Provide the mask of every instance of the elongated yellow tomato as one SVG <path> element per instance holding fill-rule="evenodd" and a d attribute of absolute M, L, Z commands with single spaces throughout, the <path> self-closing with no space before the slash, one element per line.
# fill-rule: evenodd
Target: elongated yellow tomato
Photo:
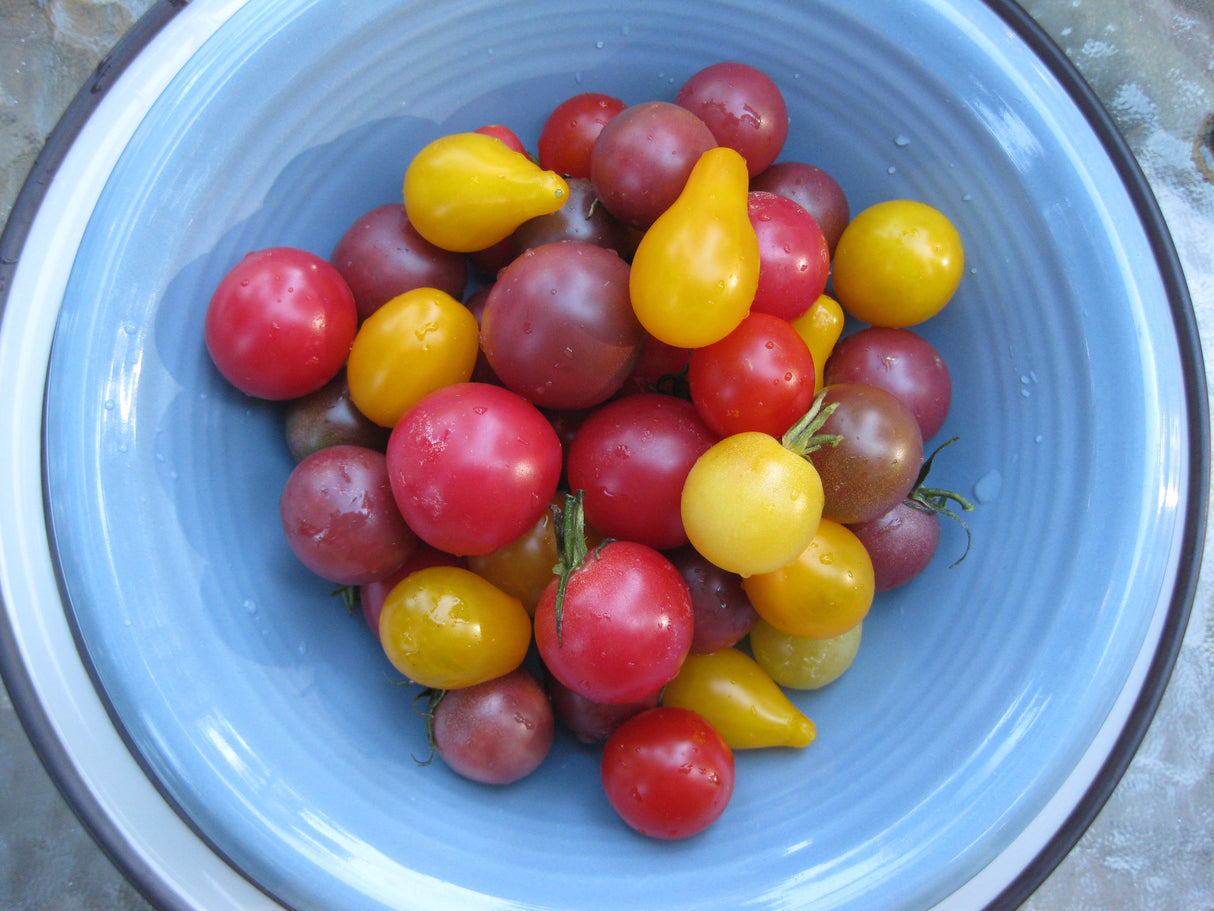
<path fill-rule="evenodd" d="M 781 445 L 780 441 L 764 433 L 748 432 L 729 436 L 715 443 L 694 463 L 685 480 L 681 496 L 681 515 L 686 533 L 695 550 L 718 567 L 745 576 L 773 571 L 793 560 L 809 545 L 818 527 L 824 500 L 822 481 L 812 463 Z"/>
<path fill-rule="evenodd" d="M 454 252 L 471 252 L 485 249 L 506 238 L 527 219 L 556 212 L 569 197 L 568 183 L 557 173 L 541 169 L 530 158 L 493 137 L 475 132 L 452 134 L 438 138 L 421 149 L 406 168 L 403 189 L 404 204 L 409 221 L 425 239 L 439 247 Z"/>
<path fill-rule="evenodd" d="M 629 286 L 634 312 L 645 329 L 665 344 L 683 348 L 696 348 L 718 341 L 736 328 L 749 311 L 758 284 L 759 244 L 747 213 L 748 175 L 745 159 L 733 149 L 718 146 L 703 153 L 693 168 L 678 198 L 644 233 L 633 258 Z"/>
<path fill-rule="evenodd" d="M 759 616 L 777 629 L 792 636 L 821 639 L 842 635 L 863 620 L 871 606 L 876 588 L 872 561 L 860 540 L 844 525 L 823 517 L 809 546 L 792 562 L 771 572 L 754 575 L 742 581 L 743 588 Z"/>
<path fill-rule="evenodd" d="M 520 602 L 467 569 L 449 566 L 434 566 L 411 573 L 393 587 L 385 599 L 379 620 L 379 635 L 386 656 L 400 672 L 416 683 L 437 689 L 454 689 L 473 685 L 508 674 L 522 663 L 531 641 L 531 619 Z"/>
<path fill-rule="evenodd" d="M 688 709 L 705 717 L 732 749 L 751 749 L 778 746 L 805 747 L 816 738 L 815 724 L 795 706 L 766 672 L 752 658 L 736 648 L 726 648 L 710 653 L 689 655 L 674 680 L 667 684 L 662 695 L 662 705 Z"/>
<path fill-rule="evenodd" d="M 815 390 L 820 391 L 824 384 L 824 371 L 825 365 L 841 335 L 845 319 L 843 310 L 837 301 L 825 294 L 820 296 L 804 314 L 792 322 L 793 327 L 807 344 L 813 358 L 815 370 Z"/>
<path fill-rule="evenodd" d="M 819 689 L 836 680 L 851 667 L 858 653 L 862 635 L 863 621 L 841 635 L 824 639 L 814 639 L 792 636 L 778 630 L 760 618 L 749 631 L 749 643 L 756 662 L 782 687 L 804 690 Z"/>
<path fill-rule="evenodd" d="M 964 252 L 960 235 L 950 220 L 935 207 L 913 200 L 886 200 L 863 210 L 847 225 L 839 239 L 832 263 L 833 288 L 837 299 L 847 313 L 873 325 L 896 328 L 916 325 L 937 314 L 950 301 L 960 282 L 964 266 Z"/>
<path fill-rule="evenodd" d="M 478 329 L 475 317 L 468 308 L 445 292 L 435 288 L 417 288 L 393 298 L 368 317 L 358 329 L 347 360 L 347 378 L 352 402 L 364 415 L 382 426 L 391 428 L 407 410 L 428 392 L 469 379 L 475 366 L 478 350 Z"/>

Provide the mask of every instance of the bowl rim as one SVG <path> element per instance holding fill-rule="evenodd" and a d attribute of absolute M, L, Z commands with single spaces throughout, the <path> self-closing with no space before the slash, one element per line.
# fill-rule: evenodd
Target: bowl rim
<path fill-rule="evenodd" d="M 1132 203 L 1151 248 L 1174 322 L 1188 417 L 1187 488 L 1182 499 L 1185 515 L 1175 575 L 1164 619 L 1147 671 L 1126 719 L 1093 779 L 1061 824 L 987 908 L 1014 908 L 1026 901 L 1072 849 L 1110 797 L 1129 766 L 1157 710 L 1173 670 L 1191 614 L 1203 552 L 1210 487 L 1210 420 L 1203 352 L 1188 284 L 1161 208 L 1130 147 L 1105 106 L 1071 60 L 1038 22 L 1014 0 L 977 0 L 1000 18 L 1039 60 L 1079 110 L 1106 153 Z M 188 907 L 107 813 L 93 786 L 74 761 L 24 660 L 19 637 L 5 608 L 0 626 L 0 671 L 16 713 L 34 749 L 60 793 L 100 848 L 147 900 L 159 908 Z M 41 206 L 58 171 L 95 111 L 131 64 L 189 4 L 187 0 L 156 0 L 102 59 L 53 128 L 15 200 L 0 239 L 0 319 L 5 313 L 20 257 Z M 88 660 L 78 629 L 71 625 L 76 648 L 100 700 L 133 758 L 174 813 L 222 859 L 221 855 L 166 794 L 126 736 Z M 256 891 L 265 892 L 259 884 L 246 880 Z M 224 859 L 243 879 L 239 866 Z M 48 509 L 43 478 L 44 513 Z"/>

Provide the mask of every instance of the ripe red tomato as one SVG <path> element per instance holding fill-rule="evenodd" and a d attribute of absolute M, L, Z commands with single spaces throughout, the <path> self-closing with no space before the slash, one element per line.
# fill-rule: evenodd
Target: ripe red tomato
<path fill-rule="evenodd" d="M 785 100 L 779 87 L 766 73 L 750 65 L 734 61 L 724 61 L 709 65 L 691 76 L 676 94 L 676 103 L 700 117 L 710 129 L 719 144 L 737 150 L 746 160 L 750 176 L 755 176 L 773 163 L 783 148 L 789 130 L 789 119 Z"/>
<path fill-rule="evenodd" d="M 545 121 L 538 140 L 538 160 L 541 167 L 573 178 L 590 178 L 591 151 L 604 125 L 627 106 L 622 100 L 605 94 L 588 92 L 573 96 L 558 104 Z"/>
<path fill-rule="evenodd" d="M 546 668 L 569 688 L 592 701 L 616 705 L 648 698 L 674 677 L 689 651 L 693 633 L 693 611 L 688 588 L 678 570 L 658 551 L 635 542 L 613 541 L 594 549 L 569 575 L 563 594 L 558 627 L 558 580 L 551 582 L 537 605 L 534 626 L 536 644 Z"/>
<path fill-rule="evenodd" d="M 680 511 L 682 486 L 693 464 L 717 439 L 689 401 L 657 393 L 643 393 L 614 400 L 591 413 L 581 424 L 568 450 L 567 472 L 571 489 L 585 491 L 586 521 L 604 536 L 638 542 L 662 551 L 687 544 Z"/>
<path fill-rule="evenodd" d="M 206 346 L 218 370 L 233 386 L 251 396 L 271 400 L 288 400 L 315 392 L 335 377 L 344 365 L 357 328 L 358 314 L 353 293 L 337 269 L 321 258 L 305 250 L 288 247 L 275 247 L 249 253 L 226 274 L 213 293 L 205 317 L 204 334 Z"/>
<path fill-rule="evenodd" d="M 501 387 L 471 382 L 451 385 L 428 394 L 406 412 L 391 433 L 386 457 L 394 496 L 407 523 L 426 543 L 456 555 L 488 554 L 509 543 L 533 526 L 551 503 L 562 471 L 561 443 L 548 420 L 526 399 Z"/>
<path fill-rule="evenodd" d="M 688 377 L 692 401 L 707 425 L 721 437 L 744 432 L 757 431 L 779 438 L 808 411 L 814 397 L 816 376 L 813 358 L 806 342 L 787 321 L 767 313 L 752 312 L 731 332 L 719 341 L 693 350 L 690 359 Z"/>
<path fill-rule="evenodd" d="M 634 716 L 618 727 L 605 744 L 601 760 L 601 778 L 608 801 L 625 822 L 640 833 L 661 839 L 680 839 L 702 832 L 723 814 L 732 796 L 735 782 L 735 764 L 732 751 L 712 725 L 691 710 L 673 707 L 656 707 Z"/>
<path fill-rule="evenodd" d="M 748 195 L 748 214 L 759 243 L 760 255 L 759 283 L 750 311 L 769 313 L 791 322 L 803 316 L 824 292 L 830 269 L 830 254 L 825 236 L 817 221 L 800 205 L 787 197 L 768 192 L 751 190 Z"/>

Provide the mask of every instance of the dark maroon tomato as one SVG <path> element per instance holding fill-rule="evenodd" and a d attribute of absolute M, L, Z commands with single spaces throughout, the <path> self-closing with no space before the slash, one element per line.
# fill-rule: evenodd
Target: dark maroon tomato
<path fill-rule="evenodd" d="M 823 517 L 849 525 L 873 519 L 891 510 L 908 495 L 914 486 L 923 463 L 923 445 L 917 421 L 905 405 L 885 390 L 871 384 L 845 383 L 824 387 L 824 408 L 834 404 L 838 406 L 822 425 L 820 433 L 840 435 L 838 445 L 826 445 L 811 452 L 810 457 L 822 480 L 824 492 Z"/>
<path fill-rule="evenodd" d="M 667 555 L 687 583 L 693 606 L 694 618 L 694 633 L 691 648 L 692 653 L 703 654 L 734 646 L 746 636 L 759 618 L 741 584 L 741 577 L 718 567 L 699 554 L 694 548 L 687 546 L 671 551 Z"/>
<path fill-rule="evenodd" d="M 664 839 L 681 839 L 704 831 L 723 814 L 733 794 L 736 774 L 733 753 L 719 733 L 703 717 L 689 710 L 672 707 L 658 707 L 638 714 L 620 726 L 605 744 L 601 760 L 601 777 L 607 799 L 626 824 L 644 835 Z"/>
<path fill-rule="evenodd" d="M 688 379 L 692 401 L 707 425 L 721 437 L 743 432 L 758 431 L 779 438 L 807 412 L 814 398 L 816 377 L 813 358 L 805 340 L 787 321 L 766 313 L 756 312 L 745 317 L 738 327 L 718 342 L 693 350 L 689 361 Z"/>
<path fill-rule="evenodd" d="M 758 286 L 750 311 L 771 314 L 790 322 L 800 317 L 815 303 L 825 290 L 830 268 L 830 255 L 825 236 L 817 222 L 805 209 L 787 197 L 763 191 L 750 191 L 748 198 L 748 214 L 759 243 L 760 263 Z"/>
<path fill-rule="evenodd" d="M 637 714 L 658 704 L 660 694 L 656 692 L 646 698 L 636 702 L 614 705 L 595 702 L 584 697 L 565 686 L 552 673 L 546 673 L 544 681 L 557 721 L 570 731 L 580 742 L 587 744 L 600 743 L 608 739 L 622 723 Z"/>
<path fill-rule="evenodd" d="M 529 157 L 530 155 L 522 141 L 514 131 L 502 124 L 490 124 L 476 128 L 475 132 L 496 138 L 513 150 Z"/>
<path fill-rule="evenodd" d="M 379 633 L 379 619 L 385 599 L 394 586 L 411 573 L 432 566 L 448 566 L 467 567 L 467 560 L 439 550 L 419 540 L 413 551 L 400 568 L 387 576 L 359 585 L 359 602 L 365 620 L 373 635 L 378 639 Z"/>
<path fill-rule="evenodd" d="M 514 248 L 513 239 L 508 236 L 492 246 L 468 254 L 468 262 L 479 275 L 491 281 L 495 280 L 499 274 L 514 258 Z"/>
<path fill-rule="evenodd" d="M 204 342 L 215 366 L 227 381 L 249 396 L 269 400 L 288 400 L 302 397 L 324 386 L 343 368 L 357 329 L 358 314 L 353 295 L 345 279 L 330 263 L 307 251 L 290 247 L 275 247 L 249 253 L 226 274 L 212 295 L 204 319 Z"/>
<path fill-rule="evenodd" d="M 470 380 L 474 382 L 479 382 L 497 385 L 502 385 L 501 381 L 491 367 L 483 350 L 478 348 L 477 359 Z M 471 294 L 464 303 L 473 314 L 479 327 L 482 321 L 484 309 L 493 285 L 485 285 Z"/>
<path fill-rule="evenodd" d="M 489 295 L 482 318 L 480 342 L 491 367 L 505 385 L 542 408 L 578 409 L 600 404 L 616 392 L 630 373 L 646 336 L 633 311 L 629 291 L 629 266 L 613 251 L 587 243 L 562 241 L 531 248 L 502 270 Z"/>
<path fill-rule="evenodd" d="M 561 474 L 562 447 L 549 421 L 526 399 L 501 387 L 479 383 L 461 383 L 430 392 L 408 410 L 393 429 L 386 457 L 392 490 L 403 517 L 420 538 L 440 550 L 462 556 L 491 553 L 511 542 L 533 526 L 551 503 Z"/>
<path fill-rule="evenodd" d="M 912 330 L 903 328 L 868 327 L 844 338 L 836 345 L 824 369 L 825 383 L 864 382 L 884 388 L 908 406 L 918 421 L 923 439 L 929 441 L 939 430 L 947 416 L 951 403 L 952 386 L 950 373 L 938 350 L 922 336 Z"/>
<path fill-rule="evenodd" d="M 333 445 L 346 444 L 361 446 L 383 452 L 386 448 L 389 431 L 367 418 L 351 402 L 344 369 L 321 389 L 287 404 L 284 417 L 284 433 L 290 455 L 296 463 L 316 451 Z"/>
<path fill-rule="evenodd" d="M 631 703 L 651 697 L 675 676 L 688 653 L 693 632 L 693 612 L 687 586 L 675 567 L 657 550 L 635 542 L 609 541 L 594 549 L 569 575 L 564 591 L 558 632 L 557 611 L 558 580 L 551 582 L 537 605 L 534 626 L 536 646 L 546 668 L 568 687 L 591 701 L 613 704 Z"/>
<path fill-rule="evenodd" d="M 688 473 L 700 456 L 719 439 L 708 427 L 690 402 L 664 394 L 643 393 L 614 400 L 593 411 L 581 424 L 568 450 L 567 471 L 571 489 L 584 491 L 585 520 L 604 536 L 637 542 L 662 551 L 688 543 L 680 512 L 682 488 Z"/>
<path fill-rule="evenodd" d="M 499 785 L 515 782 L 532 773 L 548 755 L 554 738 L 555 724 L 553 711 L 543 687 L 527 669 L 521 667 L 508 674 L 476 685 L 445 691 L 433 709 L 431 724 L 435 751 L 446 765 L 461 776 L 481 783 Z"/>
<path fill-rule="evenodd" d="M 538 163 L 546 170 L 551 170 L 570 178 L 590 178 L 592 148 L 604 125 L 627 106 L 622 100 L 605 94 L 589 92 L 573 96 L 558 104 L 545 121 L 538 140 Z"/>
<path fill-rule="evenodd" d="M 884 591 L 904 584 L 919 575 L 930 563 L 938 547 L 940 535 L 940 520 L 938 514 L 920 509 L 904 501 L 878 518 L 849 526 L 864 546 L 873 563 L 876 591 Z"/>
<path fill-rule="evenodd" d="M 360 320 L 364 319 L 389 300 L 407 291 L 421 287 L 434 287 L 459 300 L 464 294 L 467 278 L 467 260 L 463 254 L 442 250 L 420 236 L 407 217 L 402 203 L 389 203 L 369 210 L 352 223 L 333 249 L 330 261 L 344 277 L 354 294 Z"/>
<path fill-rule="evenodd" d="M 690 393 L 686 390 L 686 375 L 692 350 L 672 346 L 653 337 L 647 337 L 636 363 L 620 390 L 619 395 L 658 392 L 688 398 Z"/>
<path fill-rule="evenodd" d="M 675 102 L 698 116 L 710 129 L 719 145 L 734 149 L 746 160 L 749 173 L 752 177 L 772 165 L 783 148 L 789 130 L 789 119 L 784 97 L 776 83 L 764 72 L 750 65 L 731 60 L 710 65 L 692 75 L 677 92 Z"/>
<path fill-rule="evenodd" d="M 591 155 L 591 178 L 596 193 L 604 206 L 624 223 L 640 228 L 648 227 L 680 194 L 692 169 L 703 153 L 717 145 L 712 133 L 700 118 L 683 107 L 665 101 L 647 101 L 627 108 L 608 121 L 600 133 Z"/>
<path fill-rule="evenodd" d="M 393 496 L 384 454 L 364 447 L 341 445 L 320 450 L 304 459 L 292 471 L 280 496 L 281 523 L 289 546 L 302 563 L 322 578 L 339 585 L 360 585 L 389 575 L 407 560 L 418 540 L 402 517 Z"/>
<path fill-rule="evenodd" d="M 623 258 L 630 253 L 632 243 L 629 233 L 623 224 L 599 204 L 592 185 L 587 178 L 568 178 L 567 183 L 569 191 L 566 201 L 556 212 L 531 219 L 523 223 L 512 235 L 514 256 L 518 256 L 527 249 L 562 240 L 578 241 L 597 245 L 614 251 Z"/>
<path fill-rule="evenodd" d="M 846 194 L 834 177 L 819 167 L 804 162 L 777 162 L 752 178 L 750 188 L 786 196 L 799 204 L 811 214 L 821 227 L 832 257 L 840 236 L 850 219 L 850 210 Z"/>

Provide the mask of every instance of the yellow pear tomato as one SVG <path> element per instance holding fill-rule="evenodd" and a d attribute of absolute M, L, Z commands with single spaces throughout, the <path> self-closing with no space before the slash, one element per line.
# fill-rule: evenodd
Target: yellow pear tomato
<path fill-rule="evenodd" d="M 568 183 L 557 173 L 540 168 L 532 159 L 492 136 L 474 132 L 448 134 L 429 143 L 416 154 L 406 169 L 403 187 L 403 199 L 408 219 L 424 238 L 442 249 L 457 252 L 472 252 L 486 249 L 511 235 L 524 221 L 559 210 L 569 196 Z"/>
<path fill-rule="evenodd" d="M 717 147 L 702 153 L 675 202 L 646 230 L 639 243 L 632 262 L 629 287 L 634 311 L 643 327 L 662 342 L 678 348 L 697 348 L 720 340 L 733 330 L 748 313 L 758 285 L 759 245 L 747 211 L 749 181 L 746 162 L 738 152 L 726 147 Z"/>

